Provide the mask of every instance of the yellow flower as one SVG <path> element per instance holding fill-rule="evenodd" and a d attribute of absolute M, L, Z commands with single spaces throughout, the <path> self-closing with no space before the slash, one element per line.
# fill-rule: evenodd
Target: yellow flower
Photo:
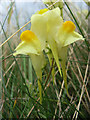
<path fill-rule="evenodd" d="M 31 54 L 35 54 L 39 55 L 41 50 L 41 46 L 40 42 L 34 33 L 29 30 L 27 30 L 23 32 L 22 33 L 20 37 L 21 41 L 22 40 L 20 44 L 19 44 L 15 50 L 16 52 L 14 53 L 15 57 L 17 54 L 23 54 L 27 55 Z"/>
<path fill-rule="evenodd" d="M 16 51 L 13 55 L 15 56 L 19 54 L 23 54 L 28 55 L 31 57 L 32 63 L 33 66 L 35 71 L 38 78 L 38 83 L 40 95 L 40 103 L 42 103 L 42 92 L 41 83 L 40 83 L 42 80 L 42 69 L 45 65 L 46 63 L 45 58 L 42 51 L 41 46 L 41 44 L 39 40 L 35 34 L 31 31 L 29 30 L 27 30 L 23 32 L 22 33 L 20 37 L 21 41 L 22 40 L 20 44 L 19 44 L 15 50 Z"/>
<path fill-rule="evenodd" d="M 63 78 L 65 83 L 66 90 L 67 88 L 67 84 L 66 71 L 65 67 L 66 65 L 67 55 L 67 49 L 69 44 L 70 46 L 70 44 L 79 40 L 84 40 L 84 39 L 81 35 L 76 32 L 75 33 L 75 29 L 76 27 L 72 21 L 65 21 L 67 22 L 63 22 L 62 26 L 60 27 L 58 33 L 56 35 L 56 39 L 55 40 L 57 44 L 58 51 L 59 59 L 61 59 L 61 65 L 63 74 Z"/>
<path fill-rule="evenodd" d="M 52 10 L 47 10 L 46 8 L 37 12 L 36 14 L 32 15 L 31 20 L 31 31 L 27 30 L 22 33 L 20 37 L 22 41 L 17 47 L 16 49 L 16 53 L 14 53 L 14 55 L 21 54 L 30 55 L 31 59 L 32 59 L 32 63 L 33 65 L 38 78 L 41 80 L 42 78 L 42 73 L 41 69 L 44 67 L 45 63 L 45 58 L 42 51 L 44 50 L 46 51 L 48 46 L 51 49 L 52 53 L 52 55 L 48 54 L 49 60 L 51 65 L 51 60 L 53 56 L 54 58 L 56 63 L 59 71 L 62 77 L 59 61 L 60 58 L 61 60 L 61 65 L 62 69 L 63 77 L 65 84 L 66 90 L 67 88 L 67 84 L 66 71 L 65 66 L 67 58 L 67 51 L 68 45 L 79 40 L 83 40 L 83 37 L 79 34 L 76 31 L 75 33 L 75 28 L 76 28 L 73 22 L 69 21 L 63 22 L 63 20 L 61 16 L 60 15 L 61 13 L 59 8 L 58 7 Z M 39 81 L 39 83 L 40 95 L 41 97 L 41 86 Z M 67 91 L 68 93 L 68 90 Z"/>
<path fill-rule="evenodd" d="M 76 32 L 75 33 L 75 28 L 76 28 L 73 22 L 69 21 L 63 22 L 63 20 L 60 15 L 60 10 L 58 7 L 52 10 L 45 11 L 43 14 L 39 14 L 39 13 L 33 15 L 31 18 L 32 31 L 38 36 L 40 41 L 41 41 L 43 47 L 45 50 L 45 48 L 48 43 L 51 50 L 52 50 L 52 54 L 53 54 L 55 60 L 58 67 L 58 69 L 61 75 L 60 65 L 59 64 L 59 59 L 61 59 L 61 64 L 62 68 L 63 76 L 65 83 L 66 90 L 67 88 L 66 70 L 65 67 L 67 56 L 67 48 L 69 44 L 70 46 L 70 44 L 79 40 L 83 40 L 83 37 L 79 34 Z"/>
<path fill-rule="evenodd" d="M 45 58 L 42 52 L 41 45 L 40 41 L 39 40 L 35 34 L 31 31 L 29 30 L 27 30 L 23 32 L 22 33 L 20 37 L 21 41 L 22 40 L 20 44 L 19 44 L 15 50 L 16 51 L 13 55 L 15 56 L 19 54 L 23 54 L 28 55 L 31 57 L 32 63 L 33 65 L 38 78 L 41 78 L 41 72 L 42 74 L 41 69 L 44 67 L 45 63 Z"/>

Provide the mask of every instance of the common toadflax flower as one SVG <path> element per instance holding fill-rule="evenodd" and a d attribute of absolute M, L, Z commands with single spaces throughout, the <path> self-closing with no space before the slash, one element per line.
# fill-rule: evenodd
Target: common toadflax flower
<path fill-rule="evenodd" d="M 15 56 L 19 54 L 29 55 L 32 61 L 32 65 L 33 65 L 35 71 L 38 78 L 38 83 L 40 95 L 40 103 L 42 103 L 42 90 L 41 86 L 42 78 L 42 69 L 45 65 L 46 63 L 45 58 L 42 51 L 41 44 L 39 40 L 35 34 L 31 31 L 29 30 L 25 30 L 27 31 L 22 32 L 21 37 L 20 35 L 21 42 L 17 47 L 15 50 L 16 51 L 13 55 Z"/>
<path fill-rule="evenodd" d="M 37 75 L 37 77 L 41 79 L 42 78 L 42 74 L 41 70 L 44 66 L 46 62 L 45 63 L 45 58 L 42 52 L 41 45 L 40 41 L 39 40 L 35 34 L 31 31 L 29 30 L 25 30 L 27 31 L 22 32 L 21 37 L 20 35 L 21 42 L 17 47 L 15 50 L 16 51 L 13 55 L 15 56 L 19 54 L 29 55 L 31 58 L 33 66 Z"/>
<path fill-rule="evenodd" d="M 59 8 L 58 7 L 52 10 L 44 9 L 43 9 L 39 11 L 33 15 L 32 14 L 31 21 L 31 30 L 27 30 L 22 33 L 20 37 L 21 39 L 21 43 L 17 46 L 16 51 L 14 54 L 14 55 L 21 54 L 29 55 L 31 57 L 32 63 L 38 78 L 41 80 L 42 78 L 42 72 L 41 70 L 44 66 L 46 62 L 45 63 L 45 58 L 43 54 L 43 50 L 46 51 L 47 51 L 47 48 L 51 49 L 52 53 L 52 55 L 50 55 L 48 54 L 50 62 L 51 62 L 50 56 L 53 56 L 57 65 L 59 71 L 61 76 L 62 76 L 63 73 L 63 77 L 65 84 L 66 90 L 67 88 L 67 84 L 66 71 L 65 67 L 66 65 L 67 55 L 67 51 L 68 45 L 73 44 L 71 43 L 75 42 L 79 40 L 83 40 L 84 39 L 81 35 L 76 32 L 75 31 L 75 27 L 74 23 L 70 21 L 65 21 L 65 23 L 60 15 L 61 13 Z M 61 61 L 61 68 L 60 67 L 59 58 Z M 61 69 L 62 67 L 62 72 L 61 74 Z M 39 84 L 39 87 L 41 90 L 40 86 Z"/>
<path fill-rule="evenodd" d="M 58 67 L 58 69 L 61 75 L 62 76 L 59 63 L 59 59 L 61 60 L 61 64 L 63 76 L 64 82 L 65 80 L 65 86 L 67 90 L 67 86 L 66 71 L 65 66 L 67 58 L 67 51 L 68 45 L 72 44 L 72 43 L 77 41 L 80 40 L 84 40 L 84 39 L 79 33 L 75 32 L 75 28 L 76 28 L 75 24 L 71 21 L 65 21 L 65 23 L 60 15 L 61 13 L 59 8 L 58 7 L 52 10 L 48 10 L 48 11 L 45 9 L 40 11 L 36 14 L 34 14 L 31 18 L 32 31 L 38 36 L 39 36 L 40 41 L 41 41 L 46 44 L 44 44 L 45 49 L 48 44 L 52 52 L 54 58 Z M 39 13 L 41 12 L 42 14 Z"/>

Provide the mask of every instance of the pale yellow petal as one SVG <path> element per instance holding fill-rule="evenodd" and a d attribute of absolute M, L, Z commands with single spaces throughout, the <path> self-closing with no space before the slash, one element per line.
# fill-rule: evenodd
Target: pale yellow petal
<path fill-rule="evenodd" d="M 45 55 L 44 57 L 43 52 L 41 52 L 40 55 L 36 55 L 30 54 L 31 60 L 32 60 L 32 64 L 36 73 L 37 77 L 41 79 L 42 73 L 42 69 L 45 65 L 46 64 Z"/>
<path fill-rule="evenodd" d="M 37 50 L 35 48 L 32 43 L 28 43 L 24 41 L 22 41 L 17 47 L 15 50 L 16 51 L 13 55 L 15 56 L 19 54 L 23 54 L 27 55 L 31 53 L 34 54 L 39 54 Z"/>
<path fill-rule="evenodd" d="M 31 29 L 36 35 L 40 41 L 41 42 L 41 46 L 42 50 L 45 49 L 46 42 L 47 36 L 47 22 L 46 24 L 47 19 L 48 18 L 46 18 L 40 14 L 34 14 L 31 18 Z"/>
<path fill-rule="evenodd" d="M 57 46 L 58 48 L 58 52 L 59 58 L 61 61 L 65 61 L 66 63 L 67 57 L 67 52 L 68 46 L 64 47 L 60 47 L 59 43 Z"/>
<path fill-rule="evenodd" d="M 59 62 L 58 51 L 57 46 L 55 40 L 51 39 L 50 41 L 50 37 L 48 42 L 52 51 L 52 53 L 54 57 L 56 63 L 61 76 L 62 76 L 60 66 Z"/>
<path fill-rule="evenodd" d="M 75 42 L 80 40 L 84 40 L 85 39 L 81 36 L 83 35 L 80 35 L 80 34 L 76 32 L 72 32 L 72 33 L 68 35 L 66 40 L 65 41 L 64 46 L 70 45 L 71 44 Z"/>
<path fill-rule="evenodd" d="M 62 69 L 63 77 L 64 82 L 67 93 L 68 94 L 67 80 L 66 69 L 66 62 L 64 61 L 62 61 L 61 64 Z"/>
<path fill-rule="evenodd" d="M 44 14 L 48 20 L 47 25 L 47 29 L 48 35 L 53 35 L 54 38 L 55 36 L 55 35 L 62 24 L 63 22 L 62 16 L 61 18 L 60 13 L 61 15 L 60 10 L 58 7 L 54 9 L 49 11 Z"/>

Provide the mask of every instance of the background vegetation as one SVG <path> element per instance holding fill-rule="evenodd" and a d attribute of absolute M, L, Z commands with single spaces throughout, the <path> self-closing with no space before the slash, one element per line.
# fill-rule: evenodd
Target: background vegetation
<path fill-rule="evenodd" d="M 43 85 L 42 83 L 43 91 L 43 101 L 42 106 L 39 102 L 39 92 L 38 88 L 37 79 L 34 69 L 33 69 L 31 61 L 29 57 L 24 55 L 20 55 L 16 57 L 13 57 L 12 54 L 17 45 L 19 44 L 20 40 L 20 36 L 21 32 L 25 30 L 30 29 L 30 23 L 26 26 L 20 31 L 15 35 L 6 43 L 1 47 L 0 48 L 0 66 L 1 64 L 0 71 L 0 77 L 1 75 L 0 84 L 0 112 L 1 110 L 0 117 L 3 118 L 18 118 L 16 119 L 23 118 L 38 118 L 38 119 L 42 118 L 49 119 L 47 118 L 54 119 L 60 119 L 58 118 L 65 119 L 78 119 L 78 120 L 82 119 L 86 120 L 89 118 L 90 114 L 90 109 L 89 105 L 90 101 L 89 92 L 90 94 L 89 85 L 90 85 L 89 78 L 89 61 L 90 57 L 89 50 L 89 22 L 88 24 L 90 11 L 89 10 L 89 4 L 84 2 L 85 1 L 79 2 L 70 2 L 64 1 L 63 12 L 63 16 L 64 20 L 71 20 L 75 23 L 77 27 L 76 31 L 78 31 L 85 39 L 84 43 L 81 41 L 77 43 L 75 43 L 69 46 L 68 52 L 67 69 L 67 74 L 69 94 L 71 95 L 71 99 L 67 97 L 64 85 L 64 80 L 60 77 L 56 64 L 54 64 L 55 70 L 55 84 L 53 84 L 51 73 L 52 69 L 49 64 L 47 56 L 47 64 L 43 70 Z M 48 5 L 45 5 L 41 2 L 17 2 L 13 1 L 5 2 L 0 1 L 0 20 L 1 18 L 0 25 L 0 44 L 5 41 L 22 26 L 30 20 L 31 15 L 42 8 L 44 8 Z M 52 7 L 56 7 L 53 4 L 52 2 Z"/>

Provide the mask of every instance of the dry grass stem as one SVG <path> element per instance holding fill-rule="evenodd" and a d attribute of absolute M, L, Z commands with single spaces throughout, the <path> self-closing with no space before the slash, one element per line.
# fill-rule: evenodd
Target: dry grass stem
<path fill-rule="evenodd" d="M 6 43 L 15 35 L 22 29 L 30 23 L 32 21 L 30 21 L 27 23 L 18 30 L 12 35 L 4 42 L 0 45 L 0 48 Z"/>
<path fill-rule="evenodd" d="M 77 111 L 74 112 L 73 119 L 76 118 L 74 119 L 77 120 L 78 114 L 80 107 L 81 102 L 84 92 L 84 84 L 83 84 L 80 97 L 79 102 L 77 107 Z M 88 69 L 89 65 L 88 65 L 90 57 L 90 53 L 88 59 L 88 60 L 85 73 L 84 79 L 84 83 L 86 82 L 87 72 L 88 74 Z M 76 116 L 77 117 L 75 117 L 75 116 Z"/>

